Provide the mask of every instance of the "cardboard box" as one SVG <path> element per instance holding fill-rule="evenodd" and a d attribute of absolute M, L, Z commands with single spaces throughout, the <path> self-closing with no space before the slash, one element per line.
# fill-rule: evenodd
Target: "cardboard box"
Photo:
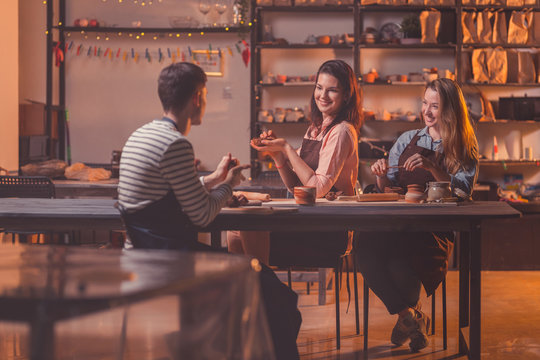
<path fill-rule="evenodd" d="M 26 136 L 47 135 L 46 117 L 45 104 L 41 103 L 33 102 L 34 103 L 22 104 L 19 105 L 19 136 Z M 50 135 L 52 139 L 58 139 L 58 112 L 53 109 L 51 116 L 51 133 Z"/>

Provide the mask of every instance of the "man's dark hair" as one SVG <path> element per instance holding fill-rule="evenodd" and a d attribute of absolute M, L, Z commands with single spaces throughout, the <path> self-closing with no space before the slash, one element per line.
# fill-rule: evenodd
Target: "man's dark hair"
<path fill-rule="evenodd" d="M 181 62 L 172 64 L 164 68 L 161 72 L 158 81 L 158 94 L 164 110 L 167 111 L 178 112 L 187 104 L 189 100 L 200 88 L 206 84 L 207 77 L 204 71 L 198 66 L 194 64 L 185 62 Z"/>

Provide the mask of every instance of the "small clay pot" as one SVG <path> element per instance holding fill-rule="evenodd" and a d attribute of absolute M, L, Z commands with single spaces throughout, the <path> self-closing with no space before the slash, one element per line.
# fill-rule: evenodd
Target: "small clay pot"
<path fill-rule="evenodd" d="M 311 206 L 315 205 L 316 195 L 316 188 L 314 187 L 306 186 L 303 186 L 299 187 L 294 187 L 294 197 L 297 204 L 302 205 L 306 205 Z"/>

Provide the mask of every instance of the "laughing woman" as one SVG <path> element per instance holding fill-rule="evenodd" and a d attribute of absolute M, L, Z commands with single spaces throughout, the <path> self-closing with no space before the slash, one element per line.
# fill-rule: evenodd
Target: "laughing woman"
<path fill-rule="evenodd" d="M 350 66 L 341 60 L 329 60 L 322 64 L 317 73 L 315 86 L 311 99 L 311 123 L 305 135 L 300 149 L 296 150 L 282 138 L 277 138 L 272 131 L 263 132 L 257 141 L 252 141 L 251 146 L 257 150 L 269 152 L 273 159 L 284 183 L 291 192 L 295 186 L 312 186 L 316 188 L 316 197 L 323 197 L 330 191 L 340 191 L 345 195 L 353 195 L 358 171 L 358 134 L 362 117 L 361 94 L 357 84 L 355 73 Z M 270 254 L 272 265 L 287 265 L 294 257 L 295 265 L 316 266 L 322 265 L 298 264 L 298 251 L 304 252 L 312 250 L 312 264 L 319 263 L 320 257 L 330 257 L 330 254 L 346 250 L 348 239 L 347 231 L 338 234 L 310 233 L 300 237 L 298 233 L 274 233 L 248 232 L 232 232 L 228 234 L 229 251 L 248 254 L 258 257 L 263 263 L 268 263 Z M 345 241 L 328 242 L 328 236 L 336 237 Z M 310 257 L 307 253 L 304 258 L 308 262 Z"/>
<path fill-rule="evenodd" d="M 380 159 L 370 167 L 376 177 L 378 190 L 383 191 L 385 187 L 401 187 L 405 192 L 409 184 L 419 184 L 423 186 L 430 181 L 449 181 L 454 192 L 461 197 L 470 197 L 477 177 L 478 163 L 478 144 L 469 117 L 467 108 L 460 88 L 454 81 L 447 79 L 437 79 L 426 85 L 422 105 L 422 115 L 425 125 L 424 129 L 405 132 L 398 139 L 390 151 L 388 160 Z M 384 303 L 390 314 L 400 314 L 391 335 L 391 342 L 398 346 L 403 344 L 410 339 L 409 345 L 412 351 L 417 351 L 427 346 L 428 342 L 426 330 L 429 326 L 429 318 L 420 309 L 418 301 L 422 284 L 428 296 L 432 295 L 446 275 L 449 255 L 453 247 L 453 233 L 371 233 L 360 233 L 359 240 L 356 245 L 359 267 L 367 284 Z"/>

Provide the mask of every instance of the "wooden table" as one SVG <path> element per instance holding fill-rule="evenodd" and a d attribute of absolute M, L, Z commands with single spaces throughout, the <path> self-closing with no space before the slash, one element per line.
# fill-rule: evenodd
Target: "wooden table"
<path fill-rule="evenodd" d="M 223 349 L 223 357 L 241 355 L 245 346 L 253 348 L 252 340 L 257 341 L 257 345 L 271 344 L 268 333 L 258 327 L 266 321 L 258 317 L 263 311 L 259 301 L 258 278 L 249 258 L 219 253 L 196 253 L 169 251 L 132 250 L 128 251 L 88 249 L 78 247 L 22 246 L 0 246 L 0 320 L 27 322 L 30 326 L 30 359 L 50 360 L 54 359 L 54 326 L 56 322 L 166 295 L 178 295 L 180 299 L 180 316 L 181 326 L 176 344 L 183 355 L 200 352 L 205 345 L 193 342 L 192 333 L 205 334 L 206 320 L 214 320 L 210 323 L 221 324 L 213 327 L 210 334 L 201 341 L 208 341 L 220 336 L 235 336 L 234 346 Z M 256 327 L 255 337 L 241 337 L 242 324 Z M 246 321 L 244 314 L 247 308 L 253 316 Z M 219 352 L 221 340 L 212 349 Z M 272 346 L 264 349 L 272 352 Z"/>
<path fill-rule="evenodd" d="M 461 235 L 458 243 L 460 280 L 459 333 L 459 345 L 460 353 L 468 353 L 472 359 L 480 359 L 481 331 L 481 226 L 483 219 L 518 218 L 522 214 L 504 202 L 475 202 L 462 205 L 448 204 L 421 204 L 399 205 L 391 203 L 337 203 L 313 206 L 298 206 L 287 203 L 279 204 L 274 203 L 274 207 L 294 207 L 298 209 L 294 212 L 286 211 L 222 212 L 206 230 L 216 234 L 223 230 L 240 230 L 333 231 L 346 229 L 358 231 L 460 231 Z M 113 208 L 114 200 L 98 199 L 0 199 L 0 226 L 31 230 L 33 226 L 41 229 L 62 230 L 84 227 L 89 228 L 96 226 L 112 229 L 122 228 L 118 211 Z M 468 347 L 462 330 L 470 326 Z"/>

